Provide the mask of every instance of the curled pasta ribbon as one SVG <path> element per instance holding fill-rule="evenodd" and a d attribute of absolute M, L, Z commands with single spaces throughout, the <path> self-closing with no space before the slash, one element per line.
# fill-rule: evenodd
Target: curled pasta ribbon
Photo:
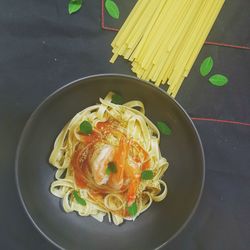
<path fill-rule="evenodd" d="M 109 194 L 105 196 L 104 200 L 104 204 L 109 210 L 113 211 L 117 211 L 122 209 L 125 205 L 125 203 L 121 196 L 117 194 Z"/>
<path fill-rule="evenodd" d="M 71 195 L 73 191 L 73 189 L 69 189 L 71 190 L 68 190 L 62 198 L 63 198 L 62 203 L 63 207 L 65 211 L 66 212 L 68 213 L 74 211 L 73 206 L 73 202 L 70 198 Z"/>
<path fill-rule="evenodd" d="M 144 119 L 140 116 L 135 116 L 129 120 L 127 128 L 127 132 L 128 136 L 133 138 L 137 141 L 144 147 L 146 151 L 149 151 L 151 142 L 151 137 Z"/>
<path fill-rule="evenodd" d="M 151 194 L 148 192 L 142 192 L 142 195 L 140 196 L 139 203 L 139 211 L 142 213 L 148 209 L 151 205 L 153 200 L 152 199 Z"/>
<path fill-rule="evenodd" d="M 115 225 L 121 225 L 119 224 L 123 223 L 123 218 L 115 214 L 113 214 L 112 217 L 113 221 Z"/>
<path fill-rule="evenodd" d="M 62 179 L 64 180 L 60 179 L 62 180 L 57 180 L 52 183 L 50 189 L 51 193 L 60 198 L 64 198 L 63 197 L 67 192 L 69 189 L 73 189 L 74 187 L 74 185 L 73 180 L 67 179 Z"/>
<path fill-rule="evenodd" d="M 167 186 L 165 182 L 161 180 L 159 180 L 159 183 L 163 186 L 163 190 L 162 190 L 161 194 L 157 195 L 153 194 L 151 194 L 152 199 L 157 202 L 163 201 L 162 200 L 166 197 L 167 193 Z"/>
<path fill-rule="evenodd" d="M 106 213 L 104 212 L 98 211 L 100 212 L 98 212 L 95 214 L 91 214 L 91 216 L 100 222 L 103 222 L 104 216 L 105 218 Z"/>
<path fill-rule="evenodd" d="M 137 101 L 137 100 L 135 101 L 131 101 L 124 104 L 124 106 L 135 109 L 135 108 L 139 108 L 139 112 L 141 112 L 144 116 L 145 114 L 145 109 L 144 105 L 141 101 Z"/>

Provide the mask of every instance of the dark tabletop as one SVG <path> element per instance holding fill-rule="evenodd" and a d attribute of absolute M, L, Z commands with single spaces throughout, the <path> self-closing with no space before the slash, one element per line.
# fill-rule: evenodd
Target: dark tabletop
<path fill-rule="evenodd" d="M 56 89 L 77 78 L 98 73 L 122 73 L 132 75 L 128 63 L 120 59 L 113 65 L 108 63 L 111 53 L 110 44 L 116 33 L 101 29 L 101 0 L 84 0 L 84 9 L 72 16 L 67 14 L 67 0 L 50 0 L 9 0 L 0 2 L 0 161 L 0 193 L 1 197 L 0 210 L 0 249 L 55 249 L 55 247 L 45 240 L 32 225 L 24 211 L 17 194 L 14 175 L 15 153 L 20 134 L 26 121 L 36 106 L 46 97 Z M 236 49 L 218 46 L 205 45 L 202 50 L 190 74 L 176 98 L 193 118 L 210 118 L 240 122 L 235 124 L 231 123 L 199 120 L 195 122 L 203 143 L 206 159 L 206 179 L 204 191 L 198 210 L 190 222 L 180 235 L 163 249 L 170 250 L 212 250 L 239 250 L 250 249 L 250 121 L 250 51 L 245 49 Z M 250 47 L 250 0 L 228 0 L 225 5 L 210 35 L 208 40 Z M 228 76 L 229 84 L 222 88 L 217 88 L 211 85 L 206 78 L 200 77 L 199 66 L 206 56 L 212 56 L 215 62 L 214 73 L 222 73 Z M 116 0 L 122 12 L 120 22 L 105 16 L 105 26 L 119 28 L 135 1 Z"/>

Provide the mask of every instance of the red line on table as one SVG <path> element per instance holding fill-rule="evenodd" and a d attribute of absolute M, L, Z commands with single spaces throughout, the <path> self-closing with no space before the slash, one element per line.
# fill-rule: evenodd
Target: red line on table
<path fill-rule="evenodd" d="M 250 50 L 250 47 L 247 46 L 237 45 L 230 44 L 217 42 L 206 41 L 205 44 L 208 45 L 218 46 L 232 48 L 237 49 Z"/>
<path fill-rule="evenodd" d="M 224 120 L 212 118 L 195 117 L 194 117 L 190 118 L 194 121 L 203 121 L 214 122 L 218 123 L 231 124 L 237 125 L 246 126 L 250 127 L 250 123 L 237 121 L 229 120 Z"/>

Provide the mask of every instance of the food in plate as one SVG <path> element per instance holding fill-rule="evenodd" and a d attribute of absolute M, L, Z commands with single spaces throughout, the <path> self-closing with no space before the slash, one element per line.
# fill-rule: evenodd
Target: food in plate
<path fill-rule="evenodd" d="M 63 208 L 67 212 L 77 211 L 80 216 L 91 216 L 100 221 L 103 221 L 104 216 L 108 214 L 109 222 L 113 221 L 115 225 L 119 225 L 125 220 L 135 220 L 136 217 L 149 208 L 153 201 L 160 202 L 167 196 L 167 184 L 161 179 L 168 167 L 168 162 L 161 154 L 159 146 L 160 136 L 159 130 L 145 115 L 144 105 L 141 101 L 135 100 L 123 104 L 119 104 L 121 99 L 119 95 L 109 92 L 104 99 L 100 98 L 100 103 L 89 107 L 76 114 L 65 126 L 56 139 L 53 150 L 48 161 L 57 169 L 54 180 L 51 185 L 50 190 L 52 194 L 62 199 Z"/>

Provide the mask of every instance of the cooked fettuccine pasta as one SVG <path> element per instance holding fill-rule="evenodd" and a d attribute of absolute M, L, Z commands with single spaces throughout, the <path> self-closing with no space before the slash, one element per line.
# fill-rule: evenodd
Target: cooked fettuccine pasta
<path fill-rule="evenodd" d="M 112 101 L 114 93 L 110 92 L 104 99 L 100 98 L 100 104 L 89 107 L 76 114 L 65 126 L 56 139 L 53 150 L 48 161 L 57 169 L 55 176 L 55 180 L 51 185 L 50 190 L 52 194 L 62 199 L 63 208 L 67 212 L 77 211 L 82 216 L 91 216 L 102 222 L 104 217 L 107 213 L 110 223 L 112 220 L 115 225 L 119 225 L 125 220 L 135 220 L 136 217 L 149 208 L 153 201 L 160 202 L 167 196 L 167 185 L 161 178 L 168 167 L 168 163 L 166 159 L 162 157 L 159 147 L 160 134 L 156 126 L 146 117 L 143 103 L 137 100 L 128 102 L 122 105 L 116 104 Z"/>

